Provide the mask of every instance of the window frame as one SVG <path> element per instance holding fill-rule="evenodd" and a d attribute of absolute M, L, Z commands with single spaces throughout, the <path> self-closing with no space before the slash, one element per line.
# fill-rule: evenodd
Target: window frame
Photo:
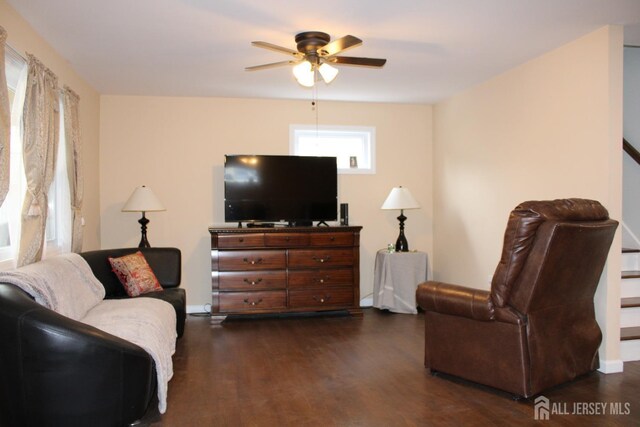
<path fill-rule="evenodd" d="M 301 136 L 308 137 L 314 133 L 325 133 L 329 137 L 337 138 L 341 136 L 346 136 L 350 134 L 355 134 L 360 136 L 363 150 L 369 158 L 369 166 L 359 164 L 355 167 L 342 168 L 338 167 L 338 174 L 376 174 L 376 128 L 371 126 L 349 126 L 327 125 L 318 126 L 314 125 L 308 125 L 292 124 L 290 127 L 289 150 L 290 155 L 300 155 L 298 138 Z M 340 153 L 336 153 L 335 156 L 338 157 Z M 319 156 L 328 154 L 316 154 Z"/>

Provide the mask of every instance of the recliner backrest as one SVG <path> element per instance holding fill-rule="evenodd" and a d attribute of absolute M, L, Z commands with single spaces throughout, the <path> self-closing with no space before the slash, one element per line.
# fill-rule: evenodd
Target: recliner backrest
<path fill-rule="evenodd" d="M 559 298 L 569 298 L 573 291 L 585 296 L 595 291 L 617 224 L 615 220 L 609 220 L 607 210 L 597 201 L 582 199 L 564 199 L 549 201 L 531 201 L 522 203 L 511 212 L 505 233 L 502 255 L 492 281 L 491 296 L 495 305 L 502 307 L 509 305 L 524 313 L 534 306 L 545 305 L 543 301 L 549 293 L 554 293 Z M 577 290 L 572 288 L 571 284 L 581 283 Z M 580 290 L 584 285 L 589 288 Z"/>

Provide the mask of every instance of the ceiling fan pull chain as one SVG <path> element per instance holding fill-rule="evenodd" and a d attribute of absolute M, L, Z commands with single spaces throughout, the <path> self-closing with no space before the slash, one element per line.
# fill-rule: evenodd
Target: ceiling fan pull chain
<path fill-rule="evenodd" d="M 317 93 L 318 89 L 316 84 L 312 89 L 313 99 L 312 104 L 312 108 L 315 112 L 316 137 L 317 139 L 319 136 L 319 114 L 318 97 Z"/>

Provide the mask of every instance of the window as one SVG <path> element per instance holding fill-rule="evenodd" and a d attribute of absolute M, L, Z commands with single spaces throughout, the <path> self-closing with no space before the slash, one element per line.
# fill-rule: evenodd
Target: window
<path fill-rule="evenodd" d="M 22 206 L 26 189 L 26 179 L 24 169 L 22 151 L 22 113 L 26 88 L 27 70 L 27 64 L 25 60 L 11 49 L 7 47 L 5 61 L 5 66 L 11 111 L 10 172 L 10 187 L 6 198 L 0 209 L 0 269 L 14 268 L 19 246 L 20 226 Z M 63 113 L 61 104 L 60 125 L 60 138 L 57 157 L 55 177 L 48 193 L 48 215 L 45 236 L 45 256 L 63 252 L 68 252 L 70 247 L 70 222 L 71 210 L 69 200 L 68 180 L 66 172 L 66 150 L 64 136 Z"/>
<path fill-rule="evenodd" d="M 71 211 L 70 194 L 66 163 L 66 144 L 64 128 L 64 112 L 62 96 L 59 103 L 60 113 L 59 133 L 60 137 L 56 160 L 56 168 L 54 178 L 48 193 L 48 210 L 47 223 L 45 233 L 45 254 L 51 255 L 57 253 L 69 252 L 71 240 Z"/>
<path fill-rule="evenodd" d="M 22 161 L 22 134 L 20 125 L 26 87 L 27 69 L 27 62 L 7 47 L 5 57 L 5 67 L 11 112 L 10 161 L 10 186 L 9 191 L 0 209 L 0 262 L 3 267 L 12 267 L 13 263 L 9 262 L 5 265 L 3 261 L 12 260 L 17 254 L 20 229 L 20 214 L 22 206 L 22 196 L 26 183 Z"/>
<path fill-rule="evenodd" d="M 375 174 L 375 128 L 371 127 L 339 126 L 324 126 L 290 125 L 290 154 L 304 156 L 333 156 L 337 157 L 338 173 L 343 174 Z"/>

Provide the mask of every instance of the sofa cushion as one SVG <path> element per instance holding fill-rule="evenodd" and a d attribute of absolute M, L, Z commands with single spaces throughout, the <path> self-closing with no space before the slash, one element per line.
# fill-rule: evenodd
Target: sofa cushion
<path fill-rule="evenodd" d="M 136 253 L 116 258 L 109 257 L 108 259 L 114 272 L 124 287 L 126 292 L 129 296 L 133 297 L 152 292 L 162 291 L 163 289 L 160 285 L 155 275 L 141 252 L 137 251 Z"/>

